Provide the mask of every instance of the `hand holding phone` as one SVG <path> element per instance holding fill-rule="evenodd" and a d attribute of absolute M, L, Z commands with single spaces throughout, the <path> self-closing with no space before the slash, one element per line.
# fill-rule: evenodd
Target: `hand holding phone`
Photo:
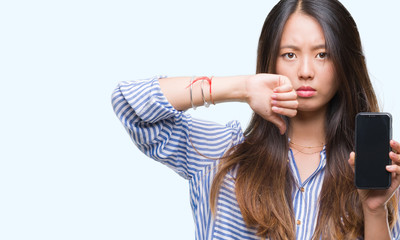
<path fill-rule="evenodd" d="M 390 142 L 392 135 L 392 118 L 390 113 L 379 113 L 363 112 L 356 115 L 355 151 L 356 155 L 355 162 L 355 183 L 357 188 L 364 189 L 386 189 L 390 187 L 391 183 L 391 174 L 385 169 L 386 165 L 391 165 L 391 160 L 389 157 L 389 152 L 391 151 Z"/>

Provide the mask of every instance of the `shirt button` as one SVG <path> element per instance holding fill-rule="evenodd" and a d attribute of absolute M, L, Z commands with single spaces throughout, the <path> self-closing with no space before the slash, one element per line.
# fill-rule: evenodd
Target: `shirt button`
<path fill-rule="evenodd" d="M 302 186 L 300 189 L 301 192 L 304 192 L 305 190 Z"/>
<path fill-rule="evenodd" d="M 299 220 L 297 220 L 296 224 L 299 225 L 301 225 L 301 221 Z"/>

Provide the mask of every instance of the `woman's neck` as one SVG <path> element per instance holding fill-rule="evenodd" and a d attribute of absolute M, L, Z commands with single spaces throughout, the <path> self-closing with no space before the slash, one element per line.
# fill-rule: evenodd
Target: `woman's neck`
<path fill-rule="evenodd" d="M 291 140 L 296 143 L 305 146 L 317 146 L 321 145 L 326 144 L 325 135 L 325 115 L 326 111 L 320 111 L 318 112 L 300 112 L 294 117 L 290 119 L 290 129 L 289 136 Z"/>

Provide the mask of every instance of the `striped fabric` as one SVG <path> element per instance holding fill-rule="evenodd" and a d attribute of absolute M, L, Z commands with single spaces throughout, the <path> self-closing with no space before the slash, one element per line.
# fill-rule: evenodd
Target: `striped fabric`
<path fill-rule="evenodd" d="M 218 158 L 222 156 L 227 149 L 243 141 L 243 134 L 239 122 L 233 120 L 224 126 L 210 122 L 193 118 L 187 113 L 175 110 L 169 103 L 162 93 L 158 81 L 161 76 L 148 79 L 126 82 L 121 82 L 114 91 L 112 97 L 112 104 L 116 114 L 139 149 L 148 156 L 172 169 L 189 182 L 190 190 L 190 198 L 196 230 L 195 235 L 197 239 L 260 239 L 255 235 L 256 229 L 246 227 L 235 196 L 234 181 L 237 169 L 231 170 L 225 178 L 217 200 L 217 215 L 213 217 L 210 210 L 209 195 L 213 177 L 216 173 Z M 299 173 L 292 152 L 288 153 L 290 167 L 297 182 L 297 187 L 293 192 L 293 205 L 296 221 L 296 240 L 311 239 L 316 225 L 318 196 L 320 192 L 323 180 L 326 162 L 325 148 L 320 153 L 321 158 L 318 168 L 307 180 L 301 182 Z M 393 231 L 393 239 L 400 239 L 398 222 Z"/>

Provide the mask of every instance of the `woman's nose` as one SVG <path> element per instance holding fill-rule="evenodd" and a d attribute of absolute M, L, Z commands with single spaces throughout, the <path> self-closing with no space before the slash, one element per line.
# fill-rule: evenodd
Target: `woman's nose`
<path fill-rule="evenodd" d="M 299 80 L 310 80 L 314 78 L 314 68 L 312 59 L 311 59 L 307 57 L 306 58 L 302 58 L 299 63 L 298 72 L 298 76 Z"/>

